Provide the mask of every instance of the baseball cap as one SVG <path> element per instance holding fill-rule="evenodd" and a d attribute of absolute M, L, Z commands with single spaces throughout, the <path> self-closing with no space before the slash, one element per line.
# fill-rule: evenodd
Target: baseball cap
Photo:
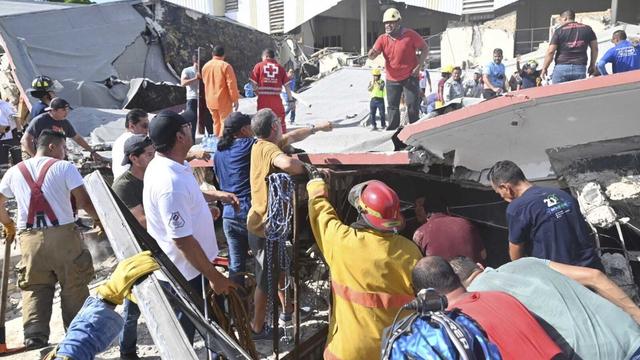
<path fill-rule="evenodd" d="M 245 114 L 239 112 L 233 112 L 224 120 L 224 128 L 229 130 L 234 134 L 241 130 L 244 126 L 252 124 L 251 123 L 252 116 Z"/>
<path fill-rule="evenodd" d="M 74 109 L 70 106 L 69 102 L 64 99 L 57 97 L 53 99 L 52 99 L 49 105 L 45 110 L 46 111 L 61 109 L 68 107 L 70 111 Z"/>
<path fill-rule="evenodd" d="M 152 145 L 152 141 L 146 135 L 137 134 L 130 137 L 125 141 L 124 146 L 124 155 L 125 155 L 121 164 L 123 166 L 131 163 L 128 155 L 133 155 L 138 156 L 143 153 L 147 146 Z"/>
<path fill-rule="evenodd" d="M 176 133 L 179 132 L 183 125 L 191 123 L 189 121 L 179 114 L 168 110 L 164 110 L 159 113 L 150 121 L 149 130 L 149 136 L 156 148 L 160 151 L 162 147 L 170 144 L 175 137 Z"/>

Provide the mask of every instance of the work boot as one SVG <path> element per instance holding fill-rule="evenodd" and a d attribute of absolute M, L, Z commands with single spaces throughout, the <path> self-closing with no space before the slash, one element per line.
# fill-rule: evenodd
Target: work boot
<path fill-rule="evenodd" d="M 251 330 L 252 340 L 256 341 L 265 340 L 272 340 L 273 338 L 273 328 L 270 327 L 265 324 L 260 332 L 256 333 L 252 331 Z M 278 338 L 280 338 L 281 337 L 283 333 L 283 329 L 279 328 L 278 330 L 279 334 Z"/>
<path fill-rule="evenodd" d="M 39 338 L 26 338 L 24 342 L 25 347 L 27 351 L 31 350 L 38 349 L 48 346 L 48 342 L 46 340 Z"/>
<path fill-rule="evenodd" d="M 136 354 L 138 353 L 132 352 L 134 353 L 129 353 L 125 354 L 121 353 L 120 355 L 120 359 L 123 360 L 138 360 L 142 359 Z"/>

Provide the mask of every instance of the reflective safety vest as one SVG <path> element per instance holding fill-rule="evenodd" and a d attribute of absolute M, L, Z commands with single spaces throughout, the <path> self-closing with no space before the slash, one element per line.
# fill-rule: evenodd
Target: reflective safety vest
<path fill-rule="evenodd" d="M 391 325 L 393 318 L 399 309 L 414 298 L 411 280 L 411 271 L 422 255 L 415 244 L 402 236 L 391 233 L 382 233 L 369 229 L 356 229 L 341 223 L 333 207 L 325 197 L 320 197 L 309 200 L 309 217 L 314 237 L 330 268 L 332 287 L 332 307 L 327 344 L 324 354 L 324 359 L 380 359 L 382 330 Z"/>
<path fill-rule="evenodd" d="M 36 181 L 34 181 L 24 162 L 18 163 L 18 168 L 30 188 L 31 193 L 26 224 L 26 229 L 31 229 L 34 225 L 34 221 L 37 221 L 36 226 L 39 227 L 46 227 L 45 214 L 50 223 L 55 226 L 59 225 L 57 217 L 46 199 L 42 190 L 42 186 L 47 173 L 51 166 L 59 160 L 55 159 L 48 159 L 45 163 L 40 172 Z"/>
<path fill-rule="evenodd" d="M 383 80 L 380 80 L 376 81 L 371 81 L 373 82 L 373 86 L 371 91 L 370 92 L 371 97 L 374 98 L 384 98 L 385 92 L 385 84 Z"/>

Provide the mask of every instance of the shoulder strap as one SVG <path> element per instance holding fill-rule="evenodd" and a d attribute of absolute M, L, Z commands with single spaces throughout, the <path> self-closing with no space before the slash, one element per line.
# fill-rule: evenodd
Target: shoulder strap
<path fill-rule="evenodd" d="M 52 224 L 56 226 L 58 225 L 58 220 L 50 205 L 44 196 L 42 190 L 42 186 L 47 173 L 51 166 L 59 160 L 57 159 L 48 159 L 41 169 L 38 175 L 37 181 L 34 181 L 24 162 L 18 163 L 18 168 L 22 174 L 25 180 L 30 187 L 31 193 L 26 224 L 26 228 L 32 228 L 34 223 L 36 212 L 46 214 Z"/>
<path fill-rule="evenodd" d="M 58 161 L 60 160 L 52 158 L 46 161 L 39 174 L 36 183 L 39 187 L 41 187 L 43 183 L 47 173 L 51 166 Z"/>

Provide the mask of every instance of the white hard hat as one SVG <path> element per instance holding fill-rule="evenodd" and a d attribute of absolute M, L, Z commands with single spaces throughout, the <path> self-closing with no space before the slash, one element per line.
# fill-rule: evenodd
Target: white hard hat
<path fill-rule="evenodd" d="M 383 22 L 394 22 L 400 20 L 401 18 L 400 11 L 395 8 L 388 8 L 384 13 L 383 18 Z"/>

